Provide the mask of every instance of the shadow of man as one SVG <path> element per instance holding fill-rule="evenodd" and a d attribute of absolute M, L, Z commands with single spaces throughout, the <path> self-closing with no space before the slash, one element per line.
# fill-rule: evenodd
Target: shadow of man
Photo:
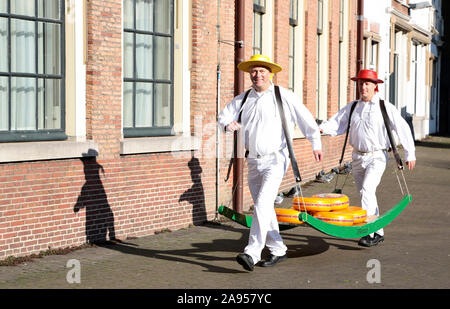
<path fill-rule="evenodd" d="M 207 217 L 206 215 L 205 198 L 204 191 L 201 179 L 202 168 L 201 168 L 199 160 L 193 156 L 189 162 L 188 161 L 188 166 L 191 172 L 191 177 L 193 185 L 180 196 L 178 202 L 186 201 L 192 204 L 192 209 L 193 225 L 199 225 L 205 222 Z"/>
<path fill-rule="evenodd" d="M 86 241 L 89 243 L 104 243 L 107 239 L 107 234 L 111 240 L 115 239 L 114 221 L 114 217 L 108 202 L 107 197 L 100 175 L 100 171 L 104 174 L 103 166 L 96 161 L 97 151 L 89 148 L 88 153 L 83 153 L 83 158 L 81 158 L 84 167 L 85 181 L 74 207 L 74 212 L 76 213 L 82 208 L 86 209 L 85 215 L 86 219 L 85 229 L 86 231 Z"/>

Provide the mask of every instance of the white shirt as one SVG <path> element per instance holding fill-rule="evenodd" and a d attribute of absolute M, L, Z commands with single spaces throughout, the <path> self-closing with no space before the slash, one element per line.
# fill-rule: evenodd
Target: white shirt
<path fill-rule="evenodd" d="M 384 123 L 379 102 L 381 100 L 376 93 L 370 102 L 358 101 L 351 118 L 351 122 L 349 136 L 349 143 L 355 150 L 363 152 L 369 152 L 377 150 L 390 148 L 390 143 Z M 385 105 L 392 130 L 396 132 L 400 142 L 404 148 L 406 161 L 415 161 L 415 147 L 410 128 L 397 109 L 389 102 L 385 101 Z M 347 129 L 349 115 L 352 103 L 349 103 L 331 118 L 327 121 L 321 124 L 320 127 L 325 134 L 333 135 L 340 135 L 345 133 Z"/>
<path fill-rule="evenodd" d="M 245 148 L 252 154 L 266 155 L 280 150 L 286 148 L 286 140 L 283 132 L 281 120 L 275 95 L 274 87 L 272 84 L 265 92 L 258 92 L 251 89 L 246 101 L 242 107 L 242 102 L 245 92 L 235 97 L 223 110 L 218 117 L 218 121 L 223 129 L 230 123 L 238 120 L 239 113 L 242 108 L 241 121 L 243 127 Z M 288 126 L 291 137 L 294 129 L 295 123 L 312 144 L 313 150 L 321 150 L 320 132 L 315 120 L 309 111 L 292 92 L 280 86 L 280 92 L 282 99 L 285 116 Z"/>

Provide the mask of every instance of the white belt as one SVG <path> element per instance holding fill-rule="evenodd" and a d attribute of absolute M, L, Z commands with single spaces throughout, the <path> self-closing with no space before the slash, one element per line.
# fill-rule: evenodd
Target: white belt
<path fill-rule="evenodd" d="M 376 150 L 367 152 L 357 151 L 359 150 L 353 150 L 353 152 L 363 156 L 368 155 L 381 151 L 385 151 L 385 152 L 389 150 L 386 149 L 380 149 Z"/>
<path fill-rule="evenodd" d="M 286 148 L 283 148 L 279 150 L 268 154 L 262 155 L 258 154 L 254 154 L 247 151 L 246 153 L 246 157 L 248 158 L 259 159 L 278 153 L 284 150 Z"/>

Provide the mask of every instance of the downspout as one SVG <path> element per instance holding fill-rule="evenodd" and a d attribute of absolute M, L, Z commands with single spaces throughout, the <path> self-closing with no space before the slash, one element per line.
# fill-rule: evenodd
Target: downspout
<path fill-rule="evenodd" d="M 364 0 L 358 0 L 357 13 L 357 55 L 356 72 L 355 76 L 357 75 L 362 68 L 363 60 L 363 43 L 364 21 Z M 356 99 L 359 99 L 359 90 L 357 86 L 356 87 Z"/>
<path fill-rule="evenodd" d="M 235 61 L 234 84 L 234 95 L 236 96 L 244 91 L 244 73 L 237 68 L 237 65 L 244 60 L 245 55 L 244 50 L 244 46 L 245 14 L 245 0 L 235 0 Z M 234 131 L 234 147 L 233 178 L 233 208 L 236 212 L 243 213 L 243 184 L 244 160 L 243 137 L 242 130 Z"/>
<path fill-rule="evenodd" d="M 216 184 L 215 182 L 216 188 L 216 203 L 215 220 L 217 221 L 219 219 L 218 206 L 219 208 L 220 196 L 219 198 L 220 190 L 219 188 L 220 184 L 220 146 L 221 132 L 220 127 L 218 123 L 218 117 L 220 112 L 221 102 L 220 98 L 221 80 L 221 66 L 220 59 L 221 47 L 220 24 L 220 7 L 221 1 L 217 0 L 217 26 L 216 24 L 217 30 L 218 41 L 217 62 L 217 89 L 216 98 L 217 102 L 216 107 Z"/>

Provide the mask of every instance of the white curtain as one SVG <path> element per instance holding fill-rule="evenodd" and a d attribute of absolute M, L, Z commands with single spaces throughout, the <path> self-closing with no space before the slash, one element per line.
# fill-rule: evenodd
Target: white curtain
<path fill-rule="evenodd" d="M 0 1 L 0 12 L 3 13 L 7 13 L 7 1 Z"/>
<path fill-rule="evenodd" d="M 11 19 L 11 27 L 10 31 L 11 47 L 10 55 L 11 63 L 11 71 L 15 73 L 36 73 L 35 52 L 36 54 L 35 37 L 35 22 L 16 19 Z M 36 81 L 34 78 L 12 77 L 11 80 L 11 130 L 30 130 L 35 129 L 36 87 Z M 10 1 L 11 8 L 11 13 L 21 15 L 35 16 L 35 12 L 34 1 L 20 0 Z"/>
<path fill-rule="evenodd" d="M 124 0 L 123 6 L 124 14 L 123 27 L 131 29 L 134 28 L 134 1 L 132 0 Z"/>
<path fill-rule="evenodd" d="M 12 77 L 11 80 L 11 130 L 32 130 L 36 128 L 36 106 L 35 102 L 36 96 L 36 78 Z"/>
<path fill-rule="evenodd" d="M 153 36 L 144 34 L 135 34 L 136 42 L 136 74 L 136 78 L 143 79 L 153 79 L 153 41 L 152 43 Z"/>
<path fill-rule="evenodd" d="M 38 25 L 38 72 L 42 73 L 58 75 L 61 71 L 60 46 L 60 40 L 61 36 L 60 25 L 51 23 L 46 23 L 46 24 L 39 22 Z"/>
<path fill-rule="evenodd" d="M 127 128 L 133 127 L 133 83 L 131 82 L 125 82 L 123 88 L 123 125 L 126 129 Z"/>
<path fill-rule="evenodd" d="M 48 18 L 55 19 L 59 19 L 60 17 L 59 12 L 60 14 L 60 1 L 62 0 L 38 0 L 38 17 Z M 24 0 L 28 2 L 30 1 L 28 0 Z"/>
<path fill-rule="evenodd" d="M 36 73 L 35 56 L 36 51 L 35 40 L 35 23 L 31 21 L 20 20 L 11 18 L 11 71 L 15 73 Z M 34 78 L 14 77 L 11 81 L 11 130 L 30 130 L 35 129 L 36 87 L 36 81 Z M 22 3 L 19 0 L 18 4 Z"/>
<path fill-rule="evenodd" d="M 169 37 L 163 37 L 155 36 L 155 68 L 154 72 L 155 76 L 155 79 L 163 79 L 168 80 L 170 79 L 171 65 L 170 61 L 171 53 L 171 42 Z"/>
<path fill-rule="evenodd" d="M 162 0 L 124 0 L 124 28 L 136 29 L 142 31 L 155 32 L 156 34 L 147 34 L 143 33 L 129 34 L 125 32 L 124 37 L 124 76 L 129 78 L 142 79 L 156 79 L 171 80 L 171 38 L 162 36 L 157 34 L 171 34 L 171 5 L 172 1 Z M 135 127 L 170 126 L 170 117 L 171 85 L 163 84 L 139 82 L 135 83 L 135 103 L 133 112 L 132 83 L 124 82 L 124 127 L 131 127 L 135 117 Z M 133 50 L 133 37 L 135 41 L 135 50 Z M 133 76 L 133 67 L 136 71 L 136 76 Z M 136 12 L 134 12 L 133 2 L 136 6 Z M 137 19 L 134 24 L 134 13 Z M 135 51 L 135 59 L 132 58 Z M 155 123 L 152 122 L 155 117 Z"/>
<path fill-rule="evenodd" d="M 153 91 L 153 85 L 150 83 L 136 83 L 136 96 L 135 100 L 136 100 L 135 104 L 136 112 L 135 116 L 136 118 L 135 123 L 136 127 L 152 127 L 152 119 L 153 115 L 152 111 Z"/>
<path fill-rule="evenodd" d="M 11 18 L 10 38 L 11 42 L 10 56 L 12 73 L 34 73 L 60 75 L 61 71 L 61 26 L 56 23 L 49 23 L 37 22 L 37 35 L 36 31 L 36 22 L 15 18 Z M 25 77 L 12 77 L 10 86 L 11 98 L 11 130 L 57 129 L 61 127 L 61 82 L 57 79 L 40 79 Z M 38 0 L 38 17 L 59 19 L 60 0 Z M 34 1 L 24 0 L 11 1 L 11 13 L 21 15 L 36 16 Z M 7 50 L 5 44 L 8 33 L 0 30 L 0 47 L 5 45 L 3 50 Z M 8 112 L 4 104 L 0 104 L 2 124 L 0 126 L 3 130 L 4 115 Z M 5 90 L 0 86 L 0 96 L 4 96 Z M 0 60 L 0 70 L 4 67 L 3 60 Z M 0 29 L 6 28 L 0 22 Z M 36 54 L 38 62 L 36 66 Z"/>
<path fill-rule="evenodd" d="M 170 90 L 171 88 L 169 84 L 155 84 L 155 113 L 157 116 L 155 120 L 155 126 L 170 126 L 170 114 L 171 108 L 170 104 L 171 98 L 171 94 Z"/>
<path fill-rule="evenodd" d="M 8 81 L 7 77 L 0 77 L 0 130 L 8 130 Z M 2 48 L 0 45 L 0 49 Z"/>
<path fill-rule="evenodd" d="M 36 73 L 35 58 L 36 49 L 35 42 L 35 24 L 33 21 L 29 21 L 16 19 L 11 19 L 11 72 L 30 73 Z"/>
<path fill-rule="evenodd" d="M 163 33 L 166 34 L 170 34 L 171 27 L 172 21 L 171 22 L 170 5 L 171 1 L 165 0 L 156 0 L 154 5 L 155 7 L 155 32 Z"/>
<path fill-rule="evenodd" d="M 149 31 L 153 31 L 153 17 L 154 1 L 152 0 L 136 0 L 136 29 L 138 30 Z M 165 3 L 168 0 L 164 0 Z"/>
<path fill-rule="evenodd" d="M 23 15 L 31 16 L 35 16 L 35 2 L 30 0 L 13 0 L 11 1 L 10 2 L 10 10 L 12 14 Z M 6 2 L 7 1 L 3 0 L 2 2 Z"/>

